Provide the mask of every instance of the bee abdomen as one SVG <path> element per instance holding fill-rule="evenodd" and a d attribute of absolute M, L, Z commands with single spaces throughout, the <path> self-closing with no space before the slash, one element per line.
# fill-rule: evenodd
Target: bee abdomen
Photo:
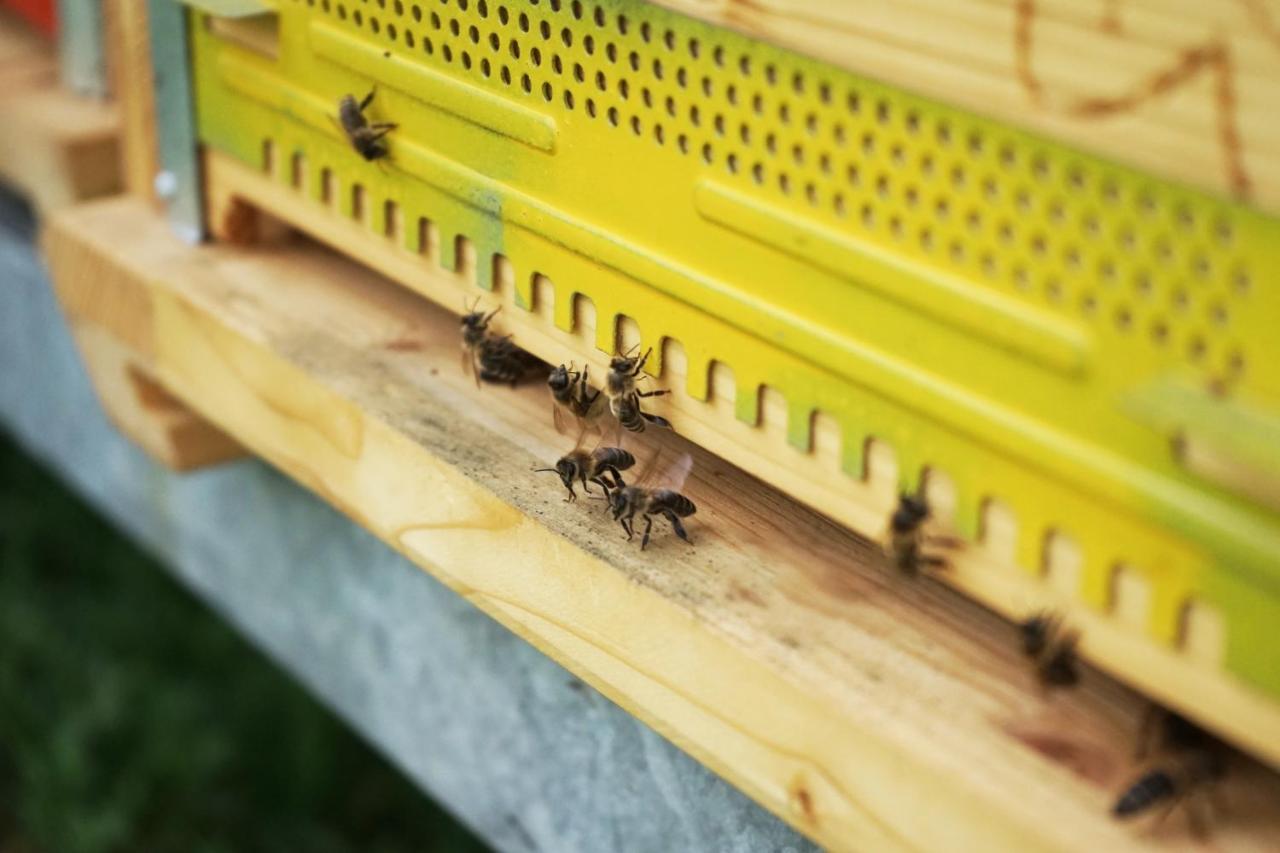
<path fill-rule="evenodd" d="M 696 506 L 690 499 L 679 493 L 665 488 L 654 492 L 653 504 L 658 508 L 668 510 L 681 517 L 687 517 L 696 513 Z"/>
<path fill-rule="evenodd" d="M 1173 778 L 1166 770 L 1155 770 L 1141 777 L 1117 799 L 1112 811 L 1113 816 L 1120 818 L 1130 817 L 1146 811 L 1154 805 L 1173 797 L 1177 792 Z"/>
<path fill-rule="evenodd" d="M 631 453 L 621 448 L 611 447 L 605 447 L 595 451 L 597 462 L 603 465 L 609 465 L 621 470 L 625 470 L 635 465 L 635 458 Z"/>

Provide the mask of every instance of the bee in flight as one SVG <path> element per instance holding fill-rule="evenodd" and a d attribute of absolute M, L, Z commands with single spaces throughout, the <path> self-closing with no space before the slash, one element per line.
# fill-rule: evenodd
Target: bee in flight
<path fill-rule="evenodd" d="M 574 487 L 575 482 L 580 482 L 586 494 L 592 494 L 589 483 L 595 483 L 603 489 L 606 499 L 613 489 L 623 489 L 626 485 L 619 472 L 632 468 L 636 461 L 631 452 L 615 447 L 599 447 L 589 452 L 579 446 L 558 460 L 553 468 L 542 468 L 535 471 L 556 473 L 568 491 L 566 502 L 576 501 L 577 497 Z"/>
<path fill-rule="evenodd" d="M 1227 759 L 1225 747 L 1209 734 L 1181 716 L 1169 711 L 1160 711 L 1155 715 L 1148 715 L 1140 734 L 1139 757 L 1146 751 L 1148 736 L 1147 729 L 1156 728 L 1156 744 L 1161 754 L 1154 765 L 1125 788 L 1112 806 L 1112 816 L 1120 820 L 1130 820 L 1149 813 L 1157 807 L 1163 807 L 1159 820 L 1179 804 L 1183 803 L 1193 836 L 1203 839 L 1208 833 L 1207 809 L 1213 805 L 1212 796 L 1219 781 L 1227 774 Z M 1199 794 L 1209 794 L 1210 798 L 1202 798 Z"/>
<path fill-rule="evenodd" d="M 633 432 L 643 432 L 647 422 L 662 427 L 670 428 L 671 424 L 665 418 L 642 411 L 641 398 L 661 396 L 671 392 L 667 390 L 642 391 L 637 386 L 642 374 L 644 366 L 653 349 L 649 349 L 639 357 L 624 354 L 616 355 L 611 359 L 609 371 L 606 378 L 605 391 L 608 397 L 610 410 L 618 420 L 621 427 Z"/>
<path fill-rule="evenodd" d="M 553 397 L 553 415 L 555 426 L 558 432 L 563 432 L 563 417 L 566 415 L 578 422 L 584 428 L 589 426 L 603 415 L 606 402 L 602 391 L 593 389 L 589 383 L 587 365 L 580 372 L 562 364 L 550 372 L 547 382 Z"/>
<path fill-rule="evenodd" d="M 642 485 L 648 478 L 643 476 L 633 485 L 615 489 L 608 496 L 612 517 L 626 530 L 628 541 L 634 537 L 634 517 L 639 514 L 645 521 L 641 544 L 642 552 L 649 542 L 654 515 L 660 515 L 668 520 L 677 536 L 686 542 L 691 542 L 681 520 L 696 514 L 696 506 L 691 500 L 680 492 L 692 466 L 692 459 L 684 453 L 663 479 L 668 483 L 667 487 L 650 489 Z"/>
<path fill-rule="evenodd" d="M 486 314 L 478 309 L 478 298 L 476 303 L 464 313 L 461 319 L 463 366 L 465 371 L 469 368 L 479 388 L 481 381 L 492 383 L 509 383 L 514 387 L 532 368 L 537 362 L 533 357 L 513 343 L 510 335 L 502 336 L 495 335 L 488 329 L 491 321 L 501 308 Z"/>
<path fill-rule="evenodd" d="M 934 548 L 955 549 L 963 546 L 963 541 L 954 537 L 927 533 L 925 527 L 931 513 L 927 504 L 923 498 L 902 494 L 889 522 L 888 557 L 899 570 L 908 576 L 916 576 L 924 569 L 945 569 L 950 567 L 950 560 L 943 554 L 935 552 Z"/>
<path fill-rule="evenodd" d="M 1026 618 L 1019 626 L 1024 654 L 1033 661 L 1038 679 L 1044 688 L 1074 686 L 1079 680 L 1076 649 L 1079 638 L 1078 632 L 1065 626 L 1064 621 L 1059 614 L 1043 611 Z"/>
<path fill-rule="evenodd" d="M 397 124 L 385 122 L 369 122 L 365 112 L 374 98 L 375 90 L 371 90 L 362 101 L 357 102 L 353 95 L 347 94 L 340 99 L 338 106 L 338 125 L 354 149 L 367 161 L 373 162 L 385 158 L 388 152 L 384 138 L 390 131 L 396 129 Z"/>

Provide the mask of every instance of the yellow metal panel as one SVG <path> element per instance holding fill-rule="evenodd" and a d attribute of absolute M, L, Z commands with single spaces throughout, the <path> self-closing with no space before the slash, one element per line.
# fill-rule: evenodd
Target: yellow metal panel
<path fill-rule="evenodd" d="M 484 0 L 281 0 L 278 60 L 219 39 L 195 20 L 199 134 L 205 142 L 257 166 L 270 150 L 311 194 L 418 250 L 431 222 L 450 266 L 461 235 L 478 248 L 480 280 L 488 288 L 498 254 L 513 266 L 518 304 L 532 309 L 534 274 L 554 282 L 556 324 L 569 329 L 579 295 L 594 303 L 599 347 L 612 350 L 620 317 L 636 322 L 647 344 L 678 340 L 688 360 L 688 392 L 705 400 L 713 361 L 733 369 L 737 417 L 757 424 L 765 388 L 783 400 L 790 445 L 809 453 L 818 412 L 840 426 L 844 471 L 860 479 L 869 436 L 893 446 L 904 488 L 914 488 L 927 467 L 955 482 L 957 528 L 974 537 L 985 502 L 996 500 L 1018 518 L 1017 559 L 1028 572 L 1040 572 L 1053 534 L 1067 534 L 1083 554 L 1079 599 L 1102 610 L 1114 607 L 1121 566 L 1150 585 L 1146 629 L 1156 643 L 1175 644 L 1192 602 L 1216 607 L 1227 620 L 1227 669 L 1273 694 L 1280 693 L 1280 670 L 1267 627 L 1280 618 L 1280 517 L 1234 484 L 1182 465 L 1173 440 L 1183 428 L 1212 423 L 1215 436 L 1275 415 L 1280 406 L 1280 290 L 1267 279 L 1280 260 L 1280 223 L 1254 211 L 1107 163 L 972 115 L 634 0 L 493 2 Z M 397 122 L 387 163 L 363 163 L 342 139 L 333 117 L 339 97 L 373 90 L 372 119 Z M 1184 424 L 1169 406 L 1136 405 L 1154 387 L 1191 388 L 1198 402 Z"/>

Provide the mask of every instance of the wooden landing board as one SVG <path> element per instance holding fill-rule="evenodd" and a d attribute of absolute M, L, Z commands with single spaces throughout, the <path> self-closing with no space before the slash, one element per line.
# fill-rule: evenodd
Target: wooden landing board
<path fill-rule="evenodd" d="M 1087 151 L 1184 183 L 1251 202 L 1272 213 L 1280 212 L 1280 73 L 1280 2 L 1269 0 L 899 0 L 651 0 L 675 10 L 733 28 L 862 74 L 1038 133 Z"/>
<path fill-rule="evenodd" d="M 1280 705 L 1221 668 L 1224 633 L 1220 619 L 1210 612 L 1189 619 L 1180 649 L 1150 642 L 1141 630 L 1143 610 L 1102 612 L 1071 599 L 1080 582 L 1069 559 L 1059 561 L 1041 578 L 1019 569 L 1013 558 L 1016 526 L 991 515 L 981 538 L 956 555 L 946 582 L 1017 620 L 1043 608 L 1069 610 L 1071 622 L 1082 631 L 1081 651 L 1117 678 L 1211 728 L 1234 743 L 1280 768 Z M 547 362 L 586 364 L 598 382 L 607 370 L 610 351 L 599 349 L 595 309 L 588 301 L 575 302 L 572 332 L 554 323 L 556 289 L 535 280 L 532 311 L 516 305 L 514 268 L 495 267 L 493 294 L 480 289 L 474 248 L 464 241 L 457 247 L 458 273 L 441 269 L 445 253 L 429 229 L 424 253 L 405 250 L 402 233 L 376 227 L 367 208 L 360 220 L 340 213 L 336 192 L 327 207 L 309 201 L 307 188 L 286 183 L 282 158 L 275 158 L 276 174 L 255 170 L 216 150 L 205 150 L 204 169 L 209 230 L 223 240 L 252 239 L 254 230 L 278 231 L 285 222 L 452 311 L 477 298 L 505 307 L 499 327 Z M 681 348 L 665 346 L 658 384 L 670 390 L 656 410 L 671 420 L 677 432 L 849 528 L 874 538 L 883 532 L 898 497 L 897 463 L 890 449 L 872 446 L 862 479 L 847 475 L 839 464 L 840 434 L 816 421 L 812 452 L 797 452 L 786 440 L 787 408 L 777 395 L 762 395 L 760 425 L 748 424 L 735 415 L 733 374 L 712 367 L 709 401 L 688 393 L 688 362 Z M 640 344 L 640 330 L 633 321 L 616 326 L 618 348 Z M 936 515 L 945 518 L 954 500 L 942 490 L 927 493 Z M 1142 603 L 1146 592 L 1141 590 L 1127 600 Z"/>
<path fill-rule="evenodd" d="M 72 95 L 57 85 L 57 70 L 51 47 L 22 32 L 20 23 L 7 16 L 0 16 L 0 180 L 22 192 L 41 211 L 48 211 L 72 202 L 117 192 L 121 187 L 118 143 L 119 123 L 116 109 L 110 104 Z"/>
<path fill-rule="evenodd" d="M 65 210 L 52 218 L 44 239 L 58 297 L 74 324 L 96 325 L 138 353 L 167 390 L 803 831 L 832 849 L 1193 849 L 1181 819 L 1170 819 L 1149 836 L 1112 823 L 1106 813 L 1117 790 L 1135 773 L 1128 756 L 1143 701 L 1092 671 L 1079 690 L 1042 696 L 1018 654 L 1011 626 L 932 581 L 909 583 L 885 571 L 878 550 L 674 435 L 660 435 L 667 458 L 689 451 L 695 463 L 686 492 L 698 505 L 690 548 L 660 524 L 656 541 L 642 554 L 592 500 L 566 505 L 558 480 L 531 469 L 549 464 L 573 442 L 554 431 L 544 387 L 477 389 L 460 369 L 456 318 L 341 257 L 301 240 L 254 248 L 183 246 L 141 200 L 121 198 Z M 1280 778 L 1240 757 L 1227 792 L 1232 814 L 1212 838 L 1222 850 L 1263 850 L 1280 837 Z"/>

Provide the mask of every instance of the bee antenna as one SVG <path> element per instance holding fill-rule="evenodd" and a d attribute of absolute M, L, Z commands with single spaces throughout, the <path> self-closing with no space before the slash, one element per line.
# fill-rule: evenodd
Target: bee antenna
<path fill-rule="evenodd" d="M 487 323 L 502 310 L 502 306 L 495 309 L 486 316 L 484 321 Z"/>

